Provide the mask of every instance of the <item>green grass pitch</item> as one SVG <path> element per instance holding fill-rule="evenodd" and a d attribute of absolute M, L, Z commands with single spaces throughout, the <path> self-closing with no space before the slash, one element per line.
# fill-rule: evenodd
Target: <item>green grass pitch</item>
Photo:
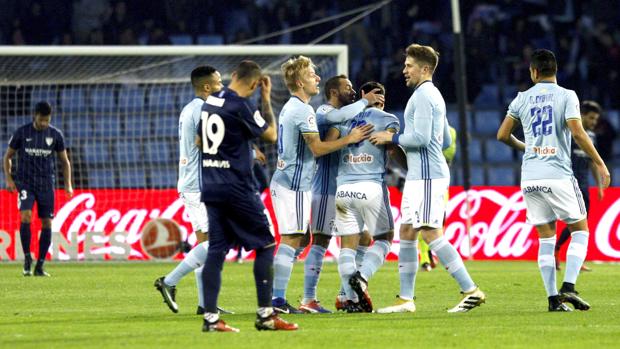
<path fill-rule="evenodd" d="M 535 262 L 465 262 L 474 279 L 488 295 L 487 303 L 467 314 L 447 314 L 446 309 L 455 305 L 460 299 L 456 282 L 442 269 L 418 273 L 416 293 L 417 312 L 413 314 L 361 314 L 289 315 L 284 318 L 298 323 L 301 329 L 296 332 L 258 332 L 253 327 L 256 300 L 251 263 L 240 264 L 227 263 L 224 268 L 223 284 L 219 305 L 238 314 L 222 316 L 228 323 L 241 329 L 241 333 L 201 333 L 201 316 L 194 315 L 197 303 L 193 272 L 179 283 L 177 295 L 180 311 L 177 315 L 170 312 L 153 286 L 153 281 L 173 268 L 176 263 L 48 263 L 47 269 L 53 276 L 49 278 L 21 277 L 21 264 L 6 263 L 0 264 L 0 348 L 319 348 L 413 348 L 417 347 L 488 348 L 605 348 L 620 347 L 620 265 L 591 265 L 595 271 L 581 274 L 577 288 L 592 305 L 590 312 L 548 313 L 545 291 Z M 386 263 L 370 282 L 370 291 L 375 307 L 390 305 L 398 291 L 397 263 Z M 326 263 L 320 281 L 318 295 L 326 307 L 333 309 L 333 302 L 338 289 L 338 275 L 335 263 Z M 289 301 L 295 305 L 301 297 L 303 284 L 303 263 L 296 263 L 288 293 Z"/>

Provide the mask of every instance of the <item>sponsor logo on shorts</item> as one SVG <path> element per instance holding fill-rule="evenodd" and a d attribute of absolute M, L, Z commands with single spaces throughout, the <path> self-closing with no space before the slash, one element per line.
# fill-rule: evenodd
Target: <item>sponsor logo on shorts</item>
<path fill-rule="evenodd" d="M 547 146 L 542 147 L 534 146 L 533 148 L 533 152 L 538 155 L 543 156 L 555 156 L 557 153 L 557 147 Z"/>
<path fill-rule="evenodd" d="M 375 158 L 371 155 L 366 153 L 362 153 L 357 155 L 347 154 L 343 156 L 343 162 L 346 163 L 355 165 L 356 164 L 363 164 L 372 163 L 374 159 Z"/>
<path fill-rule="evenodd" d="M 552 193 L 552 189 L 550 187 L 546 186 L 529 186 L 522 188 L 523 195 L 524 194 L 532 193 L 536 192 L 540 192 L 548 194 L 550 194 Z"/>
<path fill-rule="evenodd" d="M 367 197 L 366 193 L 361 192 L 347 191 L 338 191 L 336 195 L 337 198 L 352 198 L 362 200 L 367 200 Z"/>

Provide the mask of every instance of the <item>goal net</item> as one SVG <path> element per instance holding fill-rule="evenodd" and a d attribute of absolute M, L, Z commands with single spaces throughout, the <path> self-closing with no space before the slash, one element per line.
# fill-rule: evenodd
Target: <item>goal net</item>
<path fill-rule="evenodd" d="M 144 252 L 131 246 L 138 242 L 143 224 L 156 217 L 170 218 L 179 223 L 184 238 L 191 228 L 175 193 L 178 168 L 178 116 L 182 107 L 195 96 L 189 82 L 190 72 L 198 65 L 211 64 L 221 72 L 225 84 L 229 81 L 231 72 L 242 59 L 253 59 L 273 78 L 272 101 L 276 116 L 290 96 L 279 72 L 280 64 L 293 55 L 302 54 L 311 57 L 324 81 L 331 76 L 347 73 L 347 47 L 342 45 L 294 46 L 226 46 L 216 47 L 178 46 L 158 47 L 5 47 L 0 50 L 0 69 L 3 73 L 0 82 L 0 134 L 3 155 L 6 150 L 10 136 L 18 127 L 32 121 L 33 107 L 38 101 L 47 101 L 53 106 L 52 125 L 63 131 L 72 167 L 76 196 L 69 202 L 59 190 L 56 197 L 56 215 L 53 226 L 54 232 L 61 232 L 65 241 L 53 241 L 52 256 L 59 259 L 87 258 L 145 258 Z M 20 259 L 19 232 L 19 217 L 14 196 L 3 190 L 0 197 L 2 204 L 0 219 L 0 259 Z M 275 146 L 258 144 L 268 157 L 268 172 L 272 173 L 275 162 Z M 57 187 L 62 190 L 64 180 L 57 165 Z M 312 102 L 316 106 L 324 101 L 318 95 Z M 259 92 L 251 98 L 258 104 Z M 32 225 L 34 236 L 39 226 Z M 6 179 L 1 175 L 3 186 Z"/>

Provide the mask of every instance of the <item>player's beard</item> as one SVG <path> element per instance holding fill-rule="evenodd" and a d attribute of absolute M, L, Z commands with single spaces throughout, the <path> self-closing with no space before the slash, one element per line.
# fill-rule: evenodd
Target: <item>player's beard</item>
<path fill-rule="evenodd" d="M 339 103 L 340 101 L 341 106 L 345 106 L 353 103 L 354 101 L 355 95 L 351 94 L 345 94 L 339 93 L 338 97 Z"/>

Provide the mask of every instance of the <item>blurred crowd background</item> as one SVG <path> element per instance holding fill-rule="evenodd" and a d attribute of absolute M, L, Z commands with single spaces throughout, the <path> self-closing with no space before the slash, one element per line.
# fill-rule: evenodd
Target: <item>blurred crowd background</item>
<path fill-rule="evenodd" d="M 468 100 L 473 117 L 473 162 L 481 162 L 480 182 L 492 184 L 489 176 L 496 176 L 501 183 L 507 172 L 494 175 L 485 163 L 494 156 L 494 131 L 505 114 L 506 108 L 517 92 L 527 89 L 531 84 L 528 70 L 530 53 L 536 48 L 548 48 L 556 53 L 560 68 L 558 78 L 561 85 L 576 90 L 581 100 L 591 99 L 600 103 L 605 111 L 597 129 L 597 142 L 602 156 L 608 161 L 614 161 L 614 148 L 620 149 L 615 130 L 619 127 L 620 88 L 618 83 L 620 64 L 620 4 L 614 0 L 509 0 L 483 1 L 461 0 L 463 30 L 465 34 Z M 359 0 L 338 1 L 250 0 L 72 0 L 0 0 L 0 45 L 209 45 L 245 43 L 255 37 L 342 13 L 373 3 Z M 394 0 L 382 8 L 324 40 L 321 44 L 337 43 L 349 45 L 350 77 L 356 87 L 369 80 L 381 81 L 387 88 L 386 109 L 401 113 L 411 93 L 403 83 L 402 68 L 405 47 L 412 42 L 431 45 L 442 54 L 435 81 L 449 104 L 457 103 L 454 79 L 454 49 L 450 0 L 426 1 Z M 346 17 L 319 25 L 252 43 L 257 44 L 306 44 L 351 18 Z M 514 167 L 515 154 L 507 158 L 500 155 L 499 162 Z M 449 118 L 458 129 L 453 108 Z"/>

